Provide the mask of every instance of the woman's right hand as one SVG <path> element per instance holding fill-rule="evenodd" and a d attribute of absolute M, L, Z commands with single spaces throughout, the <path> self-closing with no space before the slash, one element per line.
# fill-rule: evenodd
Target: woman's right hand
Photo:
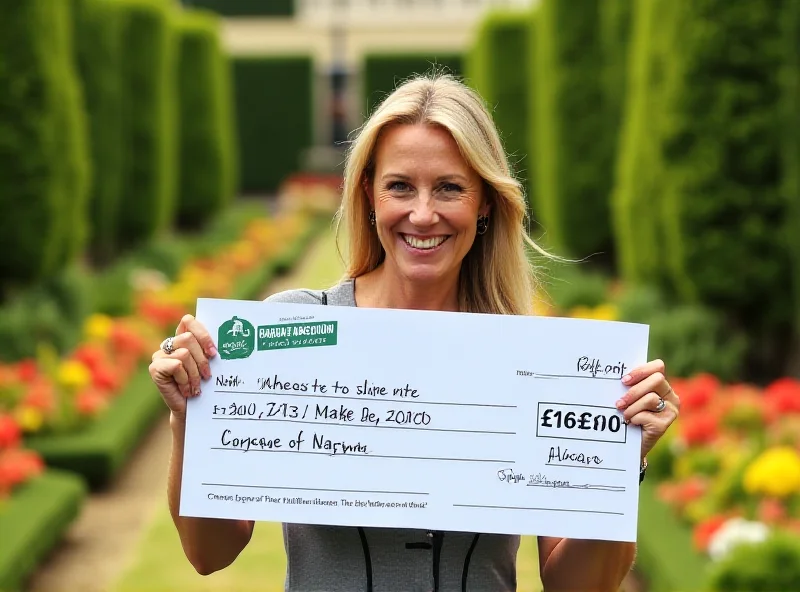
<path fill-rule="evenodd" d="M 149 368 L 151 378 L 157 387 L 166 404 L 177 419 L 185 420 L 187 399 L 201 393 L 201 380 L 212 378 L 208 360 L 218 353 L 210 335 L 203 325 L 191 315 L 186 314 L 178 325 L 173 342 L 173 351 L 168 355 L 163 349 L 159 349 L 152 355 L 152 362 Z"/>

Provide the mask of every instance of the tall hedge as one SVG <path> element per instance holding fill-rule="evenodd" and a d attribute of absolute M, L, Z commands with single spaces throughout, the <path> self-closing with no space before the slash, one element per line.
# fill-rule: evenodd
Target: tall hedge
<path fill-rule="evenodd" d="M 784 93 L 784 107 L 783 116 L 786 123 L 784 127 L 784 192 L 789 214 L 786 232 L 787 239 L 792 256 L 794 307 L 795 312 L 796 350 L 800 357 L 800 2 L 786 2 L 785 7 L 783 40 L 786 50 L 787 60 L 782 72 Z M 800 359 L 795 361 L 800 367 Z"/>
<path fill-rule="evenodd" d="M 662 151 L 664 158 L 665 249 L 669 279 L 684 299 L 696 299 L 726 311 L 731 322 L 747 328 L 754 341 L 751 363 L 762 372 L 773 371 L 785 348 L 780 338 L 791 317 L 790 265 L 783 227 L 789 210 L 783 192 L 785 165 L 783 158 L 782 74 L 787 58 L 781 23 L 787 0 L 752 0 L 742 3 L 719 0 L 700 0 L 681 4 L 679 40 L 670 52 L 677 72 L 665 90 L 667 105 Z"/>
<path fill-rule="evenodd" d="M 674 63 L 671 57 L 677 38 L 677 20 L 679 3 L 672 0 L 636 0 L 634 5 L 630 47 L 626 69 L 627 80 L 617 160 L 615 167 L 615 183 L 611 198 L 618 272 L 626 282 L 639 284 L 664 281 L 665 256 L 663 227 L 661 221 L 665 215 L 663 197 L 663 177 L 660 136 L 664 124 L 665 88 Z"/>
<path fill-rule="evenodd" d="M 234 58 L 233 66 L 238 145 L 240 189 L 246 192 L 274 192 L 286 177 L 297 170 L 302 151 L 313 144 L 313 62 L 310 56 L 248 56 Z"/>
<path fill-rule="evenodd" d="M 175 43 L 172 26 L 170 5 L 162 0 L 115 0 L 122 3 L 125 13 L 121 36 L 125 139 L 125 166 L 123 174 L 123 185 L 117 223 L 118 237 L 122 243 L 129 246 L 147 241 L 171 223 L 175 205 L 176 165 L 175 94 Z"/>
<path fill-rule="evenodd" d="M 613 166 L 618 150 L 626 97 L 626 89 L 628 82 L 628 66 L 632 24 L 634 0 L 604 0 L 600 6 L 600 32 L 603 62 L 603 79 L 604 109 L 606 113 L 606 123 L 609 133 L 610 150 Z"/>
<path fill-rule="evenodd" d="M 443 71 L 458 77 L 462 76 L 464 72 L 464 57 L 461 53 L 431 51 L 415 53 L 369 53 L 364 56 L 363 69 L 364 116 L 372 113 L 373 109 L 402 82 L 414 75 L 427 73 L 432 70 Z"/>
<path fill-rule="evenodd" d="M 531 166 L 534 160 L 527 157 L 530 146 L 528 139 L 530 102 L 528 83 L 528 77 L 519 74 L 528 70 L 529 40 L 531 32 L 529 13 L 520 11 L 493 11 L 484 18 L 479 27 L 476 38 L 465 63 L 465 78 L 481 95 L 492 110 L 495 123 L 503 139 L 505 148 L 514 171 L 530 197 Z"/>
<path fill-rule="evenodd" d="M 3 292 L 13 284 L 32 281 L 54 272 L 79 249 L 84 236 L 85 222 L 81 217 L 86 200 L 88 164 L 83 126 L 85 117 L 81 107 L 81 95 L 71 57 L 70 18 L 67 5 L 43 0 L 5 3 L 0 23 L 0 118 L 0 218 L 0 274 Z"/>
<path fill-rule="evenodd" d="M 189 7 L 205 9 L 227 16 L 276 16 L 281 17 L 295 15 L 295 0 L 182 0 L 183 4 Z"/>
<path fill-rule="evenodd" d="M 601 253 L 608 255 L 613 250 L 608 198 L 612 183 L 611 167 L 614 155 L 615 130 L 609 121 L 604 96 L 600 11 L 601 0 L 582 0 L 578 2 L 566 2 L 558 0 L 541 0 L 536 10 L 536 61 L 534 82 L 536 122 L 532 153 L 537 155 L 534 196 L 535 211 L 545 230 L 545 239 L 559 254 L 580 257 Z"/>
<path fill-rule="evenodd" d="M 91 250 L 95 260 L 101 262 L 109 261 L 116 249 L 117 217 L 123 185 L 123 111 L 122 48 L 120 36 L 123 30 L 123 12 L 116 3 L 109 0 L 72 0 L 76 60 L 84 91 L 85 104 L 88 116 L 89 141 L 92 166 L 90 205 L 90 238 Z"/>
<path fill-rule="evenodd" d="M 177 21 L 179 42 L 176 78 L 178 84 L 179 144 L 180 159 L 177 218 L 180 225 L 187 227 L 199 226 L 216 217 L 232 196 L 233 148 L 231 144 L 231 121 L 227 95 L 230 91 L 225 71 L 227 59 L 222 49 L 217 18 L 212 12 L 185 10 Z"/>

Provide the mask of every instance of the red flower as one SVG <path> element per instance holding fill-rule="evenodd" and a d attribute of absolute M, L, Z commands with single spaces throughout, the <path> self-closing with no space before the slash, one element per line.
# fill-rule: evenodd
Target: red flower
<path fill-rule="evenodd" d="M 711 443 L 719 436 L 718 421 L 716 417 L 709 413 L 698 413 L 687 417 L 681 417 L 679 425 L 679 434 L 688 446 L 692 446 Z"/>
<path fill-rule="evenodd" d="M 675 499 L 679 504 L 684 505 L 701 497 L 705 492 L 707 488 L 707 484 L 702 478 L 696 477 L 690 477 L 678 485 L 674 495 L 675 495 Z"/>
<path fill-rule="evenodd" d="M 713 375 L 706 373 L 701 373 L 689 380 L 679 381 L 677 388 L 673 385 L 681 400 L 681 411 L 685 413 L 703 409 L 711 401 L 718 390 L 721 382 Z"/>
<path fill-rule="evenodd" d="M 777 411 L 783 413 L 791 413 L 795 412 L 800 413 L 800 381 L 789 377 L 779 379 L 768 385 L 764 391 L 764 397 L 772 403 Z"/>
<path fill-rule="evenodd" d="M 106 407 L 107 402 L 101 391 L 91 388 L 87 388 L 77 394 L 75 403 L 78 414 L 85 416 L 94 416 Z"/>
<path fill-rule="evenodd" d="M 35 379 L 38 374 L 38 371 L 36 361 L 32 359 L 27 359 L 17 363 L 17 372 L 20 380 L 27 383 Z"/>
<path fill-rule="evenodd" d="M 757 513 L 758 519 L 766 524 L 778 524 L 785 520 L 787 516 L 787 511 L 785 506 L 780 500 L 772 498 L 764 498 L 758 503 Z"/>
<path fill-rule="evenodd" d="M 728 518 L 722 515 L 716 515 L 702 521 L 696 525 L 693 531 L 693 542 L 695 549 L 702 552 L 706 552 L 711 539 L 718 529 L 726 522 Z"/>
<path fill-rule="evenodd" d="M 44 468 L 44 464 L 40 456 L 36 453 L 32 451 L 23 449 L 11 449 L 0 452 L 0 490 L 9 490 L 15 486 L 25 482 L 31 478 L 40 474 Z"/>
<path fill-rule="evenodd" d="M 101 365 L 93 369 L 92 374 L 92 383 L 95 388 L 105 391 L 112 392 L 116 392 L 120 387 L 120 379 L 116 372 L 106 365 Z"/>
<path fill-rule="evenodd" d="M 44 411 L 52 409 L 55 404 L 55 392 L 53 384 L 45 378 L 39 378 L 30 385 L 23 399 L 24 405 L 28 407 L 33 407 Z"/>
<path fill-rule="evenodd" d="M 98 367 L 102 365 L 106 358 L 105 353 L 99 346 L 91 344 L 83 344 L 76 349 L 72 357 L 81 362 L 88 368 L 93 371 Z"/>
<path fill-rule="evenodd" d="M 0 451 L 4 448 L 12 448 L 17 446 L 21 439 L 21 431 L 15 420 L 10 416 L 6 414 L 0 414 Z"/>

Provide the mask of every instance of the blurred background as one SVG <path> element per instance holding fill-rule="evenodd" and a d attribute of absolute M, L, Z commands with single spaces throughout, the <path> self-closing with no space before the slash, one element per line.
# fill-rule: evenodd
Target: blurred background
<path fill-rule="evenodd" d="M 165 505 L 165 482 L 170 443 L 166 411 L 146 372 L 150 355 L 199 297 L 259 299 L 280 289 L 331 285 L 343 273 L 330 220 L 337 207 L 346 143 L 380 100 L 406 78 L 433 70 L 451 72 L 479 91 L 490 107 L 530 207 L 530 235 L 548 249 L 578 263 L 553 264 L 530 256 L 541 272 L 536 314 L 648 323 L 651 359 L 662 357 L 683 404 L 681 418 L 652 454 L 640 497 L 639 554 L 624 592 L 800 591 L 800 68 L 800 0 L 103 0 L 2 0 L 0 25 L 0 591 L 282 591 L 285 563 L 279 524 L 259 524 L 253 542 L 230 568 L 207 577 L 198 576 L 184 558 Z M 525 536 L 519 556 L 519 590 L 540 591 L 534 538 Z"/>

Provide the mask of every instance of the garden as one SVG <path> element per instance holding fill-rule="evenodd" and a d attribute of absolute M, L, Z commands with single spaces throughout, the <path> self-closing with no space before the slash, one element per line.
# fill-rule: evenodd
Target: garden
<path fill-rule="evenodd" d="M 649 359 L 662 358 L 682 403 L 681 417 L 650 455 L 647 476 L 641 487 L 635 589 L 656 592 L 787 592 L 800 589 L 800 115 L 800 3 L 789 0 L 582 0 L 541 0 L 531 9 L 487 12 L 463 52 L 367 50 L 359 65 L 361 111 L 371 109 L 400 79 L 438 64 L 476 88 L 490 105 L 514 170 L 530 201 L 531 237 L 566 261 L 556 263 L 531 253 L 542 282 L 533 306 L 536 314 L 649 324 Z M 301 153 L 313 143 L 319 63 L 309 54 L 233 56 L 223 48 L 220 11 L 239 17 L 256 3 L 176 2 L 161 0 L 26 0 L 4 10 L 0 31 L 0 185 L 0 540 L 0 591 L 24 590 L 28 580 L 60 545 L 93 496 L 112 487 L 166 410 L 147 374 L 151 353 L 201 297 L 256 299 L 279 287 L 321 287 L 336 280 L 341 270 L 329 223 L 339 201 L 340 175 L 303 170 Z M 253 581 L 281 590 L 284 566 L 279 528 L 264 524 L 241 559 L 223 573 L 202 579 L 185 561 L 165 507 L 161 506 L 116 585 L 120 591 L 168 589 L 246 590 Z M 520 590 L 539 590 L 533 538 L 526 537 L 520 550 Z M 290 2 L 283 2 L 275 14 L 288 19 Z"/>

